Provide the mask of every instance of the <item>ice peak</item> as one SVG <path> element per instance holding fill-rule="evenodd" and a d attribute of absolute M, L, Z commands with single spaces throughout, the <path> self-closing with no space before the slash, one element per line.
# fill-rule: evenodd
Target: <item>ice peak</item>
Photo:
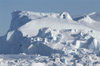
<path fill-rule="evenodd" d="M 99 22 L 100 20 L 100 13 L 93 12 L 87 15 L 89 15 L 93 20 L 94 18 L 94 20 Z"/>
<path fill-rule="evenodd" d="M 88 16 L 91 16 L 96 14 L 96 12 L 91 12 L 93 13 L 89 13 Z"/>
<path fill-rule="evenodd" d="M 69 13 L 65 12 L 63 12 L 60 14 L 60 18 L 65 19 L 72 20 L 72 18 Z"/>
<path fill-rule="evenodd" d="M 93 20 L 93 16 L 94 16 L 98 13 L 94 12 L 91 12 L 93 13 L 86 14 L 82 16 L 75 18 L 73 19 L 76 21 L 82 22 L 91 23 L 96 22 L 94 18 Z"/>
<path fill-rule="evenodd" d="M 81 20 L 80 18 L 79 22 L 81 22 L 91 23 L 95 22 L 89 15 L 84 16 Z"/>

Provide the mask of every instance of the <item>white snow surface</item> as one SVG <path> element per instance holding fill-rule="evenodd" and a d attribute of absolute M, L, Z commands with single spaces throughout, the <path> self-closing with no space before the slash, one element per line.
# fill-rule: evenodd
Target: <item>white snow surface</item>
<path fill-rule="evenodd" d="M 6 35 L 0 37 L 0 66 L 99 66 L 100 64 L 100 35 L 99 37 L 100 31 L 100 22 L 93 19 L 92 18 L 91 16 L 97 13 L 94 13 L 96 12 L 91 13 L 84 17 L 80 18 L 75 18 L 78 20 L 75 20 L 71 17 L 69 13 L 65 12 L 59 13 L 42 13 L 26 11 L 14 11 L 12 14 L 12 19 L 10 27 Z"/>

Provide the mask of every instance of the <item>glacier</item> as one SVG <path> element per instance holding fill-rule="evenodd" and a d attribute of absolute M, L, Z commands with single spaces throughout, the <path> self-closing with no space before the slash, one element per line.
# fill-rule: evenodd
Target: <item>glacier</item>
<path fill-rule="evenodd" d="M 5 35 L 0 37 L 0 66 L 40 66 L 99 66 L 100 64 L 100 35 L 99 37 L 100 32 L 100 28 L 99 16 L 94 12 L 83 16 L 72 18 L 68 12 L 56 13 L 43 13 L 27 11 L 14 11 L 12 14 L 12 18 L 10 27 L 8 31 Z M 95 17 L 96 15 L 98 18 L 97 20 Z"/>

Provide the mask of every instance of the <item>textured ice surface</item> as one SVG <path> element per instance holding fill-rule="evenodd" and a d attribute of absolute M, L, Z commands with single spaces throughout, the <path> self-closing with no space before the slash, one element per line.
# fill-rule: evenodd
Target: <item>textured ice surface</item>
<path fill-rule="evenodd" d="M 10 27 L 8 31 L 5 36 L 0 37 L 0 66 L 67 66 L 99 66 L 100 64 L 100 35 L 99 37 L 100 31 L 100 23 L 93 19 L 92 18 L 91 16 L 95 14 L 95 13 L 90 14 L 86 16 L 81 17 L 74 19 L 72 19 L 69 13 L 65 12 L 58 14 L 60 13 L 42 13 L 26 11 L 16 11 L 12 13 L 12 19 Z"/>

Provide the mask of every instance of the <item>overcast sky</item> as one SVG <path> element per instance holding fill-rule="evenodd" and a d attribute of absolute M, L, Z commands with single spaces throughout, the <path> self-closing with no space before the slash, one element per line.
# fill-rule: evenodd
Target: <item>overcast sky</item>
<path fill-rule="evenodd" d="M 72 16 L 77 15 L 82 15 L 82 14 L 96 11 L 96 12 L 100 13 L 100 0 L 0 0 L 0 35 L 4 35 L 7 31 L 10 25 L 11 17 L 11 12 L 13 12 L 15 10 L 21 10 L 30 11 L 45 12 L 61 12 L 65 11 L 69 12 Z"/>

